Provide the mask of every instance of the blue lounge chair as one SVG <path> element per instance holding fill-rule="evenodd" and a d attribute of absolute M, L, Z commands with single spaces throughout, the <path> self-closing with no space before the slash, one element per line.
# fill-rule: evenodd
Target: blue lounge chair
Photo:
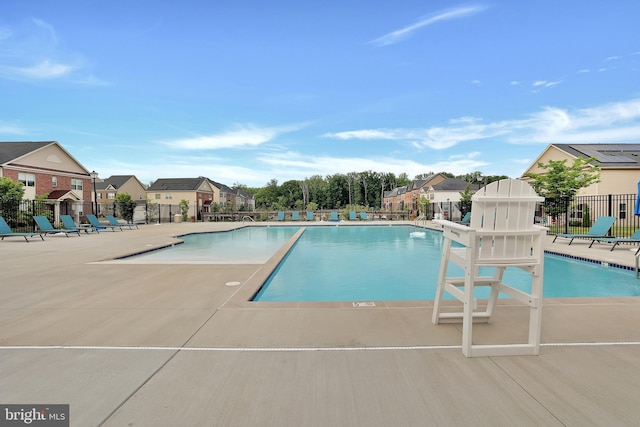
<path fill-rule="evenodd" d="M 39 229 L 41 234 L 53 234 L 64 233 L 66 237 L 69 237 L 69 233 L 75 233 L 80 237 L 80 230 L 76 228 L 77 229 L 58 229 L 54 228 L 46 216 L 33 216 L 34 219 Z"/>
<path fill-rule="evenodd" d="M 350 211 L 349 214 L 349 220 L 357 220 L 357 216 L 355 211 Z"/>
<path fill-rule="evenodd" d="M 340 220 L 338 216 L 338 212 L 336 211 L 332 211 L 330 215 L 330 217 L 329 221 L 334 222 L 339 222 Z"/>
<path fill-rule="evenodd" d="M 279 212 L 278 212 L 277 216 L 277 220 L 279 221 L 283 221 L 285 218 L 285 213 L 281 211 Z"/>
<path fill-rule="evenodd" d="M 292 221 L 298 221 L 299 219 L 299 213 L 298 211 L 294 211 L 293 213 L 292 211 Z"/>
<path fill-rule="evenodd" d="M 132 227 L 138 228 L 137 224 L 133 223 L 122 223 L 117 220 L 113 215 L 105 215 L 105 218 L 109 221 L 110 225 L 119 226 L 128 226 L 130 230 L 134 228 Z"/>
<path fill-rule="evenodd" d="M 583 234 L 560 233 L 556 234 L 555 238 L 553 239 L 552 243 L 555 242 L 558 237 L 561 237 L 570 239 L 569 246 L 575 238 L 602 238 L 606 237 L 613 224 L 617 218 L 614 216 L 602 216 L 597 218 L 593 226 L 589 229 L 587 233 Z"/>
<path fill-rule="evenodd" d="M 312 211 L 308 211 L 306 217 L 307 221 L 313 221 L 314 217 L 314 213 Z"/>
<path fill-rule="evenodd" d="M 369 220 L 367 213 L 363 211 L 364 212 L 360 212 L 360 218 L 363 220 Z"/>
<path fill-rule="evenodd" d="M 64 227 L 68 229 L 77 229 L 83 231 L 87 233 L 90 231 L 94 231 L 98 232 L 98 230 L 94 227 L 90 225 L 79 225 L 81 226 L 76 225 L 71 216 L 69 215 L 60 215 L 60 218 L 62 222 Z"/>
<path fill-rule="evenodd" d="M 590 249 L 594 242 L 602 243 L 612 243 L 613 245 L 611 251 L 620 243 L 640 243 L 640 229 L 638 229 L 629 237 L 594 238 L 589 246 Z M 637 254 L 640 253 L 640 247 L 636 250 L 635 255 L 639 255 Z"/>
<path fill-rule="evenodd" d="M 115 229 L 120 229 L 118 230 L 122 231 L 122 226 L 120 225 L 115 225 L 107 224 L 109 225 L 101 224 L 99 221 L 97 217 L 93 214 L 88 214 L 86 215 L 87 219 L 92 226 L 99 230 L 102 229 L 110 229 L 115 232 Z"/>
<path fill-rule="evenodd" d="M 30 237 L 39 236 L 43 241 L 44 239 L 41 233 L 21 232 L 13 232 L 9 226 L 6 222 L 3 217 L 0 217 L 0 240 L 4 240 L 5 237 L 24 237 L 25 241 L 29 242 L 28 238 Z"/>
<path fill-rule="evenodd" d="M 458 223 L 462 225 L 469 225 L 471 216 L 471 212 L 467 212 L 462 219 Z"/>

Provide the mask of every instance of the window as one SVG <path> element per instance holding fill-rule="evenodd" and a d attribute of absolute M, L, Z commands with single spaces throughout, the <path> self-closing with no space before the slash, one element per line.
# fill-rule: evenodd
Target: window
<path fill-rule="evenodd" d="M 157 200 L 161 199 L 161 194 L 157 193 L 155 195 L 155 199 Z"/>
<path fill-rule="evenodd" d="M 570 218 L 575 219 L 582 219 L 583 217 L 584 207 L 587 205 L 583 204 L 579 204 L 575 206 L 574 206 L 571 211 L 569 215 Z"/>
<path fill-rule="evenodd" d="M 166 195 L 165 193 L 165 199 L 172 199 L 172 195 L 171 193 L 167 193 Z"/>
<path fill-rule="evenodd" d="M 103 195 L 101 192 L 97 192 L 97 199 L 100 199 L 98 200 L 102 199 Z"/>
<path fill-rule="evenodd" d="M 21 173 L 19 173 L 18 181 L 22 183 L 26 187 L 35 187 L 35 174 Z"/>
<path fill-rule="evenodd" d="M 83 190 L 83 181 L 79 179 L 71 179 L 71 189 L 74 190 Z"/>
<path fill-rule="evenodd" d="M 116 194 L 111 192 L 107 194 L 107 198 L 111 200 L 115 199 L 116 195 Z"/>
<path fill-rule="evenodd" d="M 52 187 L 55 188 L 59 185 L 58 184 L 57 176 L 52 176 Z"/>

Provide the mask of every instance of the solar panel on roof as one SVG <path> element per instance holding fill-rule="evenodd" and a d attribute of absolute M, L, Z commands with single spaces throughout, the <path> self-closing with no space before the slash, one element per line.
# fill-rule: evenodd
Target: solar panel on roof
<path fill-rule="evenodd" d="M 583 145 L 577 144 L 572 146 L 575 150 L 579 151 L 589 157 L 593 157 L 602 163 L 636 163 L 639 161 L 632 154 L 632 152 L 636 152 L 640 150 L 640 145 L 636 144 L 618 144 L 596 145 Z M 597 149 L 601 147 L 601 151 Z"/>

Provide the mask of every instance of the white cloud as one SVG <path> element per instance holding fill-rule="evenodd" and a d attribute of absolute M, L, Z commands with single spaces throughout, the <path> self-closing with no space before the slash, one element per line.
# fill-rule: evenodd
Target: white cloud
<path fill-rule="evenodd" d="M 637 141 L 640 137 L 640 99 L 630 100 L 631 101 L 607 104 L 596 107 L 570 111 L 563 109 L 551 107 L 547 107 L 540 112 L 531 115 L 529 119 L 512 123 L 512 129 L 506 142 L 519 143 L 574 143 L 578 142 L 591 143 L 604 143 Z"/>
<path fill-rule="evenodd" d="M 11 75 L 24 78 L 37 80 L 58 78 L 69 74 L 74 68 L 71 66 L 52 62 L 48 60 L 44 60 L 37 64 L 29 67 L 22 67 L 0 66 L 0 75 Z"/>
<path fill-rule="evenodd" d="M 194 150 L 210 150 L 230 148 L 249 147 L 254 147 L 271 141 L 283 133 L 292 132 L 300 129 L 304 125 L 298 125 L 275 127 L 257 127 L 253 125 L 246 125 L 237 129 L 218 134 L 212 135 L 198 136 L 190 138 L 183 138 L 165 142 L 165 144 L 174 148 Z"/>
<path fill-rule="evenodd" d="M 421 28 L 437 23 L 437 22 L 460 18 L 477 13 L 485 9 L 485 7 L 479 6 L 470 6 L 466 7 L 461 7 L 438 12 L 411 25 L 387 34 L 371 41 L 369 43 L 379 46 L 385 46 L 397 43 L 408 37 L 413 33 Z"/>
<path fill-rule="evenodd" d="M 306 176 L 318 175 L 325 176 L 337 173 L 345 174 L 350 172 L 368 170 L 398 174 L 405 173 L 410 177 L 431 171 L 445 171 L 457 174 L 462 174 L 472 170 L 477 170 L 487 163 L 476 159 L 479 153 L 473 152 L 458 156 L 450 156 L 444 160 L 432 163 L 421 163 L 411 159 L 390 157 L 378 158 L 353 157 L 311 156 L 293 152 L 262 155 L 257 159 L 273 168 L 274 174 L 285 179 L 301 179 Z M 287 172 L 283 178 L 283 171 Z"/>
<path fill-rule="evenodd" d="M 54 45 L 58 45 L 58 38 L 55 30 L 53 26 L 47 23 L 40 19 L 34 18 L 33 21 L 38 27 L 44 29 L 48 34 L 51 41 Z"/>
<path fill-rule="evenodd" d="M 540 80 L 532 83 L 532 86 L 535 87 L 546 87 L 544 88 L 552 87 L 561 83 L 560 81 L 552 81 Z"/>
<path fill-rule="evenodd" d="M 343 139 L 358 139 L 363 140 L 388 139 L 406 142 L 419 149 L 428 148 L 439 150 L 449 148 L 465 141 L 484 139 L 504 134 L 503 124 L 497 123 L 486 125 L 477 123 L 477 119 L 468 117 L 459 119 L 453 123 L 457 126 L 445 127 L 435 127 L 424 129 L 371 129 L 343 132 L 331 134 L 325 134 L 324 137 Z"/>
<path fill-rule="evenodd" d="M 322 136 L 344 140 L 355 139 L 363 139 L 367 140 L 372 139 L 399 139 L 393 130 L 383 130 L 378 129 L 374 130 L 369 130 L 347 131 L 345 132 L 329 133 Z"/>
<path fill-rule="evenodd" d="M 92 76 L 87 77 L 83 75 L 86 62 L 80 54 L 64 47 L 59 38 L 53 26 L 41 19 L 33 18 L 22 27 L 10 28 L 0 28 L 0 77 L 20 81 L 65 79 L 70 82 L 84 84 L 98 85 L 100 80 Z"/>
<path fill-rule="evenodd" d="M 478 118 L 467 117 L 451 120 L 449 126 L 437 126 L 421 129 L 371 129 L 348 131 L 323 136 L 332 138 L 369 140 L 390 139 L 407 143 L 418 149 L 429 148 L 439 150 L 449 148 L 464 142 L 488 140 L 502 141 L 515 144 L 530 143 L 552 143 L 599 142 L 603 143 L 636 141 L 640 139 L 640 99 L 634 99 L 629 101 L 607 104 L 596 107 L 571 111 L 556 107 L 546 107 L 526 118 L 484 123 Z"/>

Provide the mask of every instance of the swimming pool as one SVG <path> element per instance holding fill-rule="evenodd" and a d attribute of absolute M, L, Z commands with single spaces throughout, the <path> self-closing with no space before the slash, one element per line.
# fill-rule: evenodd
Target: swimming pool
<path fill-rule="evenodd" d="M 441 255 L 442 233 L 430 230 L 419 230 L 425 232 L 424 238 L 412 238 L 409 234 L 417 229 L 410 226 L 340 226 L 336 227 L 309 227 L 255 296 L 254 301 L 287 301 L 308 302 L 331 301 L 362 301 L 433 300 Z M 605 268 L 595 264 L 547 254 L 545 258 L 544 297 L 640 296 L 640 286 L 632 272 L 614 268 Z M 519 269 L 507 269 L 504 281 L 524 290 L 530 286 L 530 276 Z M 488 297 L 488 289 L 483 287 L 476 289 L 477 298 Z"/>
<path fill-rule="evenodd" d="M 205 233 L 196 233 L 179 236 L 183 243 L 171 247 L 153 251 L 127 258 L 125 262 L 150 264 L 157 263 L 205 264 L 263 264 L 298 231 L 299 227 L 247 227 L 225 232 Z"/>
<path fill-rule="evenodd" d="M 252 300 L 257 301 L 287 302 L 433 300 L 441 256 L 442 232 L 407 226 L 309 226 Z M 296 226 L 275 226 L 271 227 L 246 227 L 226 232 L 202 233 L 179 236 L 185 243 L 158 250 L 125 259 L 125 263 L 263 264 L 302 227 Z M 640 296 L 640 284 L 633 272 L 548 254 L 545 256 L 544 297 Z M 530 277 L 519 269 L 508 269 L 504 276 L 506 282 L 522 289 L 529 287 Z M 485 298 L 488 294 L 488 288 L 476 288 L 478 298 Z M 410 233 L 417 230 L 425 233 L 423 238 L 410 237 Z"/>

